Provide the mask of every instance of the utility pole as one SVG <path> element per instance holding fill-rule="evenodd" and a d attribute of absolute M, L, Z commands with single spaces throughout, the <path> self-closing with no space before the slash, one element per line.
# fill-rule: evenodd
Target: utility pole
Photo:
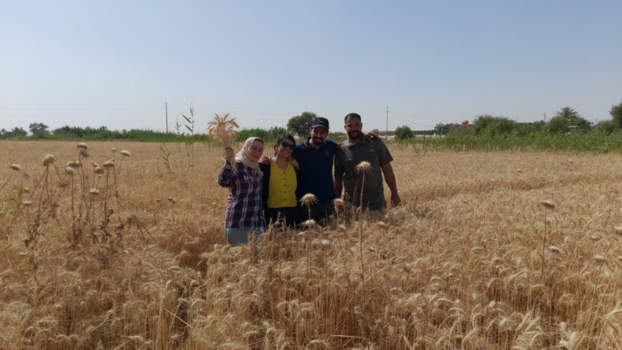
<path fill-rule="evenodd" d="M 166 122 L 166 132 L 167 134 L 169 130 L 168 129 L 168 117 L 167 102 L 165 102 L 165 106 Z"/>
<path fill-rule="evenodd" d="M 388 137 L 388 111 L 389 107 L 387 105 L 386 112 L 386 134 Z"/>

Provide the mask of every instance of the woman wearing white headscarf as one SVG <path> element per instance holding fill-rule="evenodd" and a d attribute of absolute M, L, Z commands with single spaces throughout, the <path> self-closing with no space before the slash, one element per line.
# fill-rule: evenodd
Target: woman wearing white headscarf
<path fill-rule="evenodd" d="M 235 157 L 236 168 L 227 160 L 218 177 L 218 185 L 229 188 L 232 199 L 227 209 L 225 219 L 225 230 L 228 241 L 232 246 L 247 244 L 249 237 L 253 236 L 256 241 L 264 230 L 264 223 L 262 209 L 262 178 L 263 174 L 259 168 L 258 163 L 263 153 L 264 144 L 261 138 L 253 137 L 247 139 L 243 147 Z M 233 156 L 233 149 L 225 146 L 225 158 L 230 160 Z"/>

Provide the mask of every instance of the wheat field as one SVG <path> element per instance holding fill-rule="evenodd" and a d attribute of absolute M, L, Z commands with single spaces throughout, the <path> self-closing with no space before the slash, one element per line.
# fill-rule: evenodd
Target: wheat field
<path fill-rule="evenodd" d="M 383 216 L 351 221 L 340 215 L 332 226 L 285 233 L 271 228 L 257 247 L 228 247 L 222 228 L 228 193 L 216 184 L 223 149 L 194 144 L 194 166 L 188 166 L 184 145 L 169 144 L 171 172 L 163 165 L 159 143 L 89 142 L 81 156 L 76 142 L 0 142 L 0 349 L 571 349 L 622 349 L 622 237 L 621 162 L 618 155 L 498 152 L 426 152 L 390 144 L 402 205 Z M 56 161 L 41 165 L 46 154 L 53 154 Z M 67 162 L 81 160 L 81 165 L 67 169 Z"/>

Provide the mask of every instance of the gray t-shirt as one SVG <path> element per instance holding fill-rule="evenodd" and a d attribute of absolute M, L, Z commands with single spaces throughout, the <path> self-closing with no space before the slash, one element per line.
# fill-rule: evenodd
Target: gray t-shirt
<path fill-rule="evenodd" d="M 385 144 L 380 140 L 372 140 L 368 138 L 364 138 L 357 144 L 353 144 L 346 140 L 335 154 L 334 163 L 334 175 L 343 177 L 343 181 L 346 194 L 346 200 L 356 206 L 360 206 L 361 194 L 360 190 L 363 183 L 363 207 L 370 210 L 381 210 L 386 208 L 386 202 L 384 196 L 382 171 L 381 167 L 390 163 L 393 159 Z M 364 182 L 363 181 L 363 172 L 356 172 L 356 166 L 364 161 L 370 162 L 371 167 L 371 171 L 365 173 Z"/>

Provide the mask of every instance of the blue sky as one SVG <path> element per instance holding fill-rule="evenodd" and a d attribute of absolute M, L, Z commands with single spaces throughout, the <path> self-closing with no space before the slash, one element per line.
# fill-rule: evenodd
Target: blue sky
<path fill-rule="evenodd" d="M 573 108 L 590 121 L 610 119 L 609 108 L 622 100 L 622 1 L 343 1 L 337 0 L 291 1 L 12 1 L 0 0 L 0 128 L 27 127 L 30 123 L 43 122 L 53 129 L 62 125 L 165 130 L 165 106 L 168 102 L 169 128 L 194 104 L 198 132 L 203 132 L 214 113 L 231 113 L 244 128 L 284 126 L 289 118 L 308 110 L 329 118 L 333 130 L 342 132 L 343 116 L 352 111 L 362 115 L 365 130 L 385 129 L 388 106 L 389 130 L 405 124 L 416 130 L 432 129 L 436 123 L 461 122 L 485 113 L 527 122 L 549 117 L 566 105 Z"/>

